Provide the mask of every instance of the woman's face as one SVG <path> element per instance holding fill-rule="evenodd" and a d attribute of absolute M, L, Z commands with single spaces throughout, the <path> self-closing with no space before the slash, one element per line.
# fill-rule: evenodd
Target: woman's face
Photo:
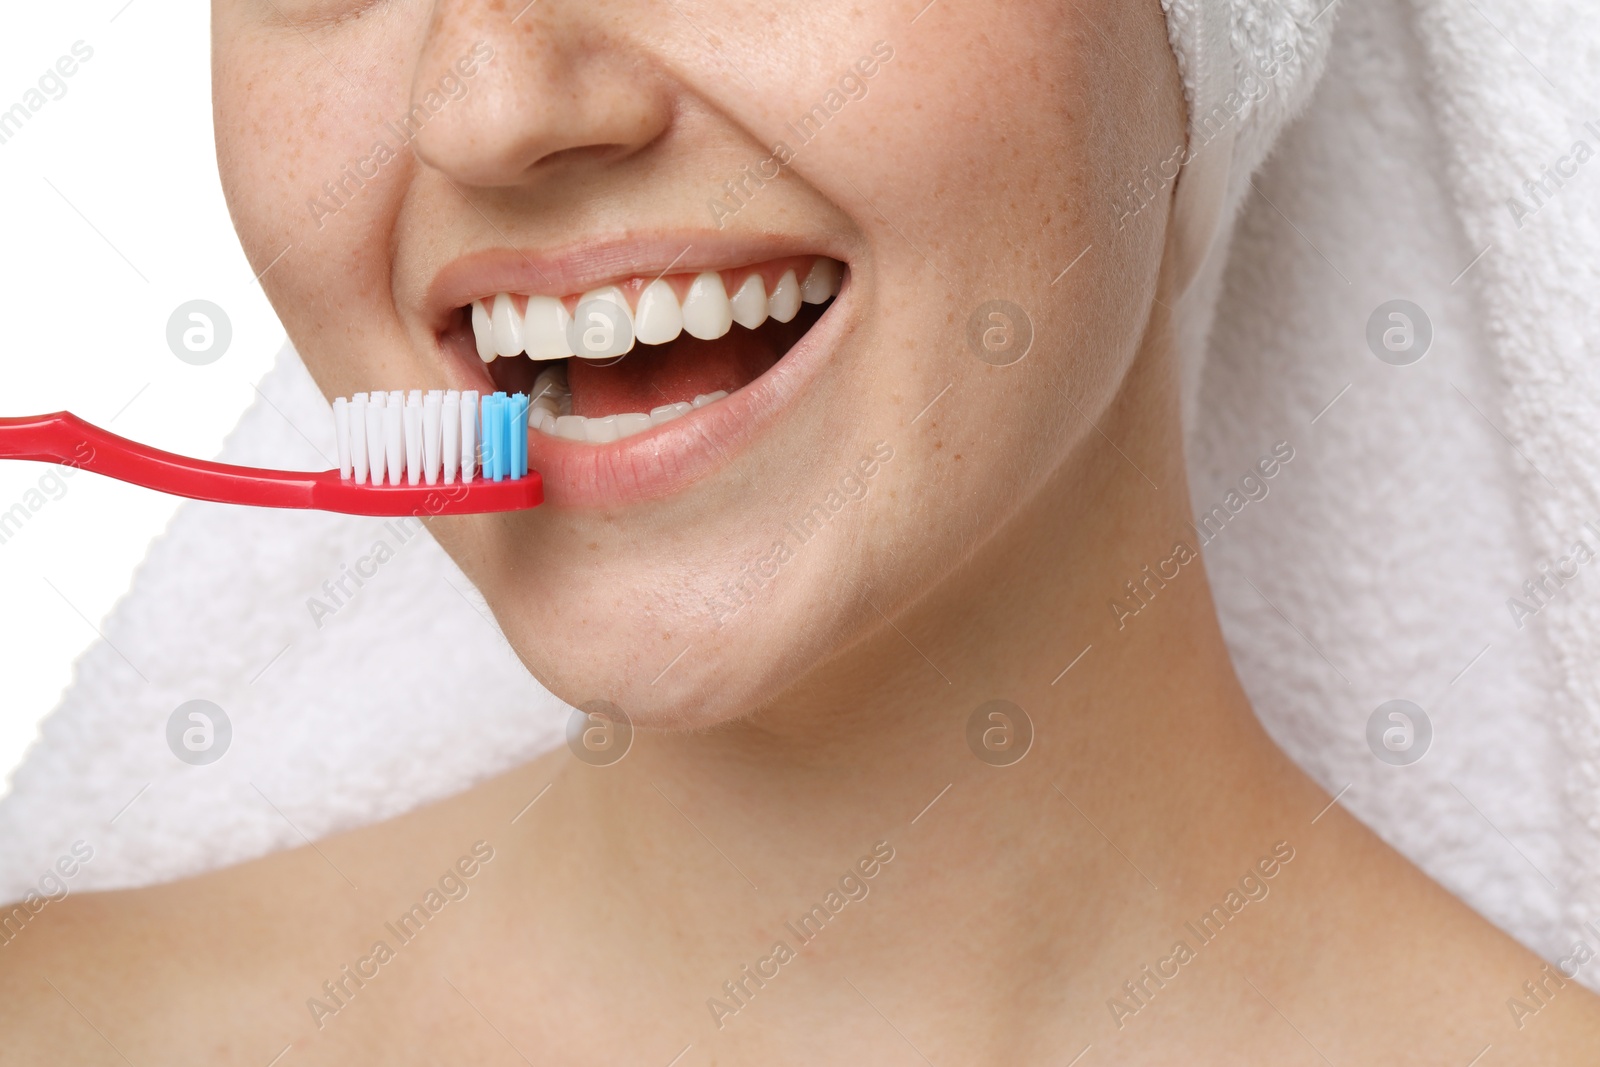
<path fill-rule="evenodd" d="M 1158 3 L 813 0 L 793 5 L 677 0 L 214 0 L 215 117 L 221 172 L 238 232 L 297 348 L 328 396 L 378 389 L 545 389 L 558 413 L 589 417 L 530 432 L 530 466 L 543 474 L 548 503 L 528 513 L 435 519 L 432 532 L 482 591 L 513 646 L 539 680 L 571 704 L 608 699 L 644 725 L 710 725 L 773 699 L 915 596 L 928 595 L 1006 519 L 1026 507 L 1084 437 L 1117 388 L 1140 343 L 1156 284 L 1167 214 L 1165 196 L 1130 194 L 1182 140 L 1182 97 Z M 562 344 L 561 315 L 578 315 L 578 343 L 604 344 L 607 329 L 663 338 L 683 319 L 676 341 L 636 346 L 621 359 L 541 361 L 507 351 Z M 618 418 L 721 391 L 730 395 L 665 421 Z M 629 309 L 623 318 L 577 298 L 616 285 Z"/>

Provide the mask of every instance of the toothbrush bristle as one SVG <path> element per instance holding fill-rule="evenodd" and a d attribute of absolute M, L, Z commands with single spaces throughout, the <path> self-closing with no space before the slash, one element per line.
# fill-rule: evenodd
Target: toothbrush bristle
<path fill-rule="evenodd" d="M 471 483 L 480 473 L 486 480 L 520 479 L 528 476 L 527 425 L 530 403 L 528 395 L 498 393 L 481 397 L 476 390 L 414 390 L 362 393 L 333 401 L 340 478 L 362 485 L 402 485 Z"/>

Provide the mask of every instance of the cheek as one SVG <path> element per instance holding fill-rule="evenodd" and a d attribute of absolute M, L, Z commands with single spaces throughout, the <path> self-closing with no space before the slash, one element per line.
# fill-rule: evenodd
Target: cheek
<path fill-rule="evenodd" d="M 1182 139 L 1182 100 L 1158 5 L 1014 4 L 997 21 L 990 10 L 957 6 L 921 22 L 874 79 L 869 97 L 847 108 L 834 137 L 801 152 L 795 168 L 839 203 L 865 206 L 855 214 L 871 232 L 871 307 L 857 359 L 876 364 L 874 434 L 906 446 L 897 465 L 910 484 L 937 485 L 975 525 L 990 521 L 1005 500 L 1016 501 L 1062 459 L 1087 426 L 1071 405 L 1092 416 L 1111 396 L 1139 348 L 1159 269 L 1166 209 L 1163 201 L 1123 224 L 1118 213 L 1120 183 L 1167 156 Z M 932 548 L 927 527 L 907 546 L 916 555 Z M 1117 37 L 1119 53 L 1110 50 L 1089 19 Z M 1150 70 L 1132 70 L 1128 51 Z"/>
<path fill-rule="evenodd" d="M 372 55 L 400 54 L 401 28 L 372 25 L 315 37 L 315 49 L 293 30 L 237 27 L 224 20 L 214 31 L 214 107 L 219 170 L 231 214 L 248 258 L 258 272 L 284 257 L 260 282 L 303 353 L 315 353 L 322 330 L 349 328 L 346 321 L 332 322 L 334 308 L 343 316 L 387 303 L 385 245 L 369 237 L 383 230 L 398 208 L 412 165 L 409 151 L 385 122 L 403 116 L 408 105 L 409 72 L 404 65 L 372 64 Z M 361 162 L 381 140 L 395 149 L 395 159 L 363 178 Z"/>

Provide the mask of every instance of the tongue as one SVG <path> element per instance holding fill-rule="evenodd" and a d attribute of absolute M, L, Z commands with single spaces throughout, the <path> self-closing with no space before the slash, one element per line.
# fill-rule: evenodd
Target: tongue
<path fill-rule="evenodd" d="M 732 393 L 752 381 L 776 363 L 780 355 L 764 332 L 736 328 L 713 342 L 696 339 L 686 333 L 666 346 L 641 346 L 610 365 L 573 358 L 568 360 L 568 385 L 571 392 L 573 414 L 592 418 L 631 412 L 650 412 L 653 408 L 721 390 Z"/>

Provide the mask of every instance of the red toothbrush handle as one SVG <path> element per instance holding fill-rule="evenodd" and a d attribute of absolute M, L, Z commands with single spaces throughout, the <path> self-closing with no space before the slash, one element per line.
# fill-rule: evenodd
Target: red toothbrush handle
<path fill-rule="evenodd" d="M 0 458 L 64 464 L 168 494 L 200 500 L 265 507 L 319 510 L 369 516 L 443 515 L 525 510 L 543 502 L 542 481 L 535 471 L 520 479 L 431 485 L 363 485 L 341 478 L 339 471 L 297 472 L 219 464 L 166 452 L 118 436 L 64 411 L 35 417 L 0 418 Z"/>

